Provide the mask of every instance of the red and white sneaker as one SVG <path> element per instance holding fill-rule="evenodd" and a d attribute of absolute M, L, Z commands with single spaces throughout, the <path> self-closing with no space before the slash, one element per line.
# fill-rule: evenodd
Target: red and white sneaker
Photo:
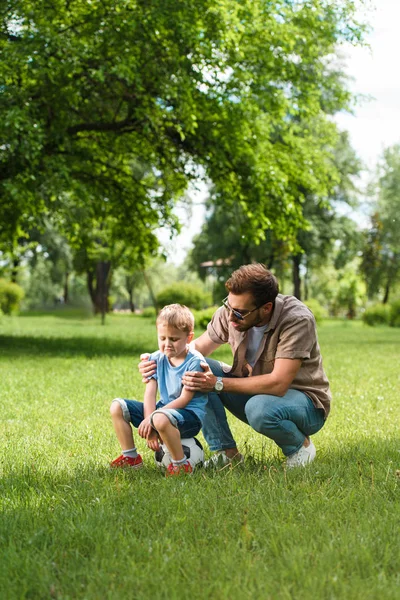
<path fill-rule="evenodd" d="M 181 465 L 175 465 L 171 462 L 167 468 L 166 473 L 166 477 L 171 477 L 183 475 L 188 474 L 190 474 L 194 471 L 191 465 L 187 460 L 187 462 Z"/>
<path fill-rule="evenodd" d="M 111 468 L 131 468 L 138 469 L 143 467 L 143 462 L 142 458 L 139 454 L 134 458 L 125 456 L 122 454 L 109 464 Z"/>

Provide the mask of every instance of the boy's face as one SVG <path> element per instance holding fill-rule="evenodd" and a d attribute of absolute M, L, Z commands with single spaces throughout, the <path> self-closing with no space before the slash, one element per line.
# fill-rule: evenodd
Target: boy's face
<path fill-rule="evenodd" d="M 186 356 L 187 350 L 187 345 L 191 340 L 193 336 L 193 333 L 187 333 L 170 326 L 166 323 L 160 322 L 157 327 L 158 339 L 158 344 L 159 350 L 169 358 L 181 358 Z"/>

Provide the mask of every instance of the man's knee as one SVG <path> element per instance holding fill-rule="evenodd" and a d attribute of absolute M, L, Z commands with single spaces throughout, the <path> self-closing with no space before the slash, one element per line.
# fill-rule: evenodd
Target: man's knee
<path fill-rule="evenodd" d="M 245 407 L 245 412 L 249 425 L 259 433 L 263 433 L 266 427 L 272 423 L 276 423 L 277 417 L 273 408 L 273 398 L 265 395 L 257 395 L 248 400 Z"/>

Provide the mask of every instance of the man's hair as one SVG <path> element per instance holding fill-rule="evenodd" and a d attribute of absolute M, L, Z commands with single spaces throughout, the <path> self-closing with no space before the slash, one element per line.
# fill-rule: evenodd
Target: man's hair
<path fill-rule="evenodd" d="M 238 295 L 248 292 L 251 293 L 257 306 L 261 306 L 269 302 L 274 303 L 279 290 L 278 282 L 275 276 L 261 263 L 257 263 L 242 266 L 232 273 L 231 277 L 226 281 L 225 286 L 228 291 L 233 294 Z"/>
<path fill-rule="evenodd" d="M 194 331 L 194 317 L 191 311 L 184 305 L 176 304 L 165 305 L 158 315 L 156 322 L 157 327 L 162 322 L 183 332 L 190 333 Z"/>

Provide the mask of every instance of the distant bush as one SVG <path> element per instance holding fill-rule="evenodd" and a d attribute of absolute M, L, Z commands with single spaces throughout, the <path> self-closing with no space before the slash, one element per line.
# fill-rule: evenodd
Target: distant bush
<path fill-rule="evenodd" d="M 141 313 L 141 316 L 145 318 L 151 318 L 155 319 L 156 315 L 156 311 L 154 307 L 150 306 L 148 306 L 143 309 Z"/>
<path fill-rule="evenodd" d="M 207 326 L 218 307 L 214 306 L 198 311 L 193 311 L 195 319 L 195 327 L 205 330 Z"/>
<path fill-rule="evenodd" d="M 393 327 L 400 327 L 400 300 L 399 300 L 392 302 L 390 306 L 389 319 L 389 325 Z"/>
<path fill-rule="evenodd" d="M 11 314 L 19 311 L 21 302 L 24 297 L 24 291 L 18 284 L 7 281 L 4 279 L 0 279 L 0 310 L 5 314 Z"/>
<path fill-rule="evenodd" d="M 158 306 L 161 308 L 166 305 L 176 303 L 185 305 L 192 309 L 199 310 L 210 304 L 211 299 L 209 294 L 204 292 L 201 287 L 195 284 L 180 282 L 176 282 L 166 287 L 160 291 L 156 298 Z"/>
<path fill-rule="evenodd" d="M 304 300 L 304 304 L 311 310 L 317 323 L 320 323 L 324 318 L 325 320 L 328 316 L 328 312 L 327 311 L 319 301 L 315 299 L 309 299 L 305 301 Z"/>
<path fill-rule="evenodd" d="M 385 305 L 381 303 L 377 303 L 377 304 L 369 306 L 364 312 L 362 316 L 362 321 L 370 326 L 381 325 L 388 325 L 389 323 L 390 312 L 391 310 L 389 305 Z"/>
<path fill-rule="evenodd" d="M 1 324 L 4 315 L 3 311 L 0 309 L 0 322 Z"/>

